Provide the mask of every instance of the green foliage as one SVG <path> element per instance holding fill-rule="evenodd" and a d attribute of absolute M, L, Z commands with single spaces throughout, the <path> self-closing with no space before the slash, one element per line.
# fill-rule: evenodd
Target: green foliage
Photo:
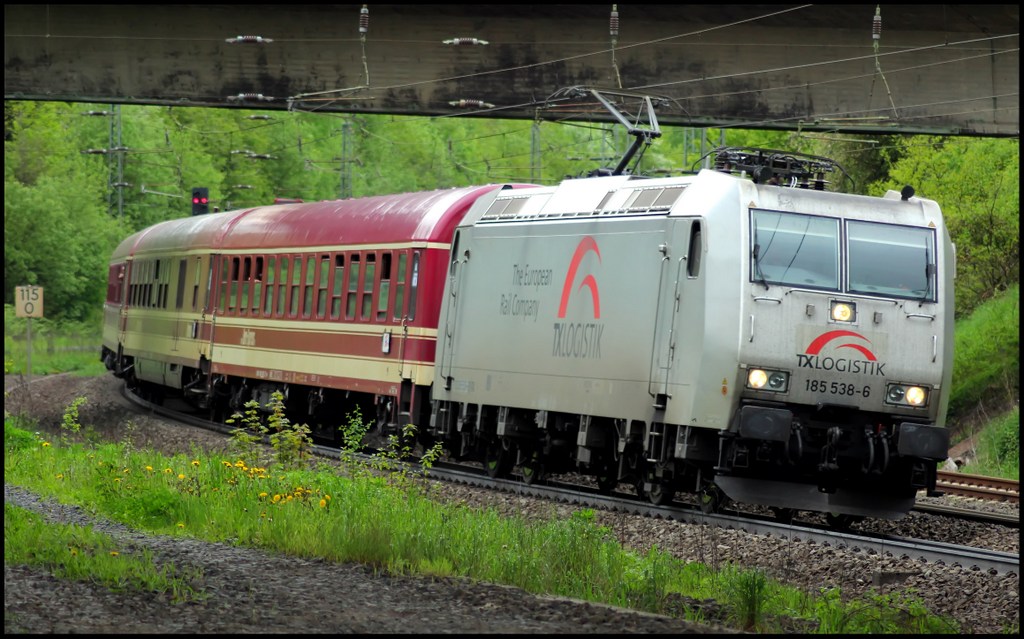
<path fill-rule="evenodd" d="M 284 396 L 280 391 L 273 391 L 268 408 L 270 412 L 265 415 L 258 401 L 252 399 L 244 404 L 245 412 L 233 414 L 225 423 L 232 424 L 240 419 L 242 426 L 233 430 L 231 436 L 230 449 L 248 462 L 248 466 L 259 466 L 261 462 L 261 449 L 264 439 L 269 439 L 270 445 L 274 452 L 274 461 L 284 469 L 304 468 L 308 462 L 312 442 L 309 425 L 301 424 L 293 425 L 285 413 Z"/>
<path fill-rule="evenodd" d="M 1019 406 L 1015 406 L 1009 412 L 991 421 L 986 429 L 975 438 L 974 457 L 960 470 L 967 473 L 1019 480 L 1020 468 L 1019 448 L 1020 442 Z"/>
<path fill-rule="evenodd" d="M 979 405 L 990 403 L 1012 403 L 1019 395 L 1019 284 L 1014 284 L 1003 293 L 979 306 L 968 316 L 957 321 L 955 330 L 954 363 L 949 409 L 951 419 L 959 419 Z"/>

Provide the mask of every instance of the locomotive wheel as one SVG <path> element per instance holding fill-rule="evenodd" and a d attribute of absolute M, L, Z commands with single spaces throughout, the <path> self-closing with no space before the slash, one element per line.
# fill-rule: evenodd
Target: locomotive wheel
<path fill-rule="evenodd" d="M 771 509 L 777 521 L 784 524 L 791 524 L 795 515 L 795 510 L 791 508 L 771 507 Z"/>
<path fill-rule="evenodd" d="M 617 471 L 609 465 L 602 465 L 599 469 L 595 477 L 599 493 L 605 495 L 609 495 L 618 485 Z"/>
<path fill-rule="evenodd" d="M 826 522 L 828 526 L 836 530 L 848 530 L 852 524 L 862 520 L 864 518 L 853 515 L 828 512 L 825 516 Z"/>
<path fill-rule="evenodd" d="M 484 466 L 489 477 L 494 478 L 499 478 L 508 476 L 514 462 L 513 452 L 503 448 L 500 441 L 495 440 L 488 445 L 485 454 Z"/>
<path fill-rule="evenodd" d="M 651 488 L 647 496 L 649 501 L 656 505 L 664 505 L 671 502 L 675 495 L 675 491 L 672 487 L 671 483 L 662 481 L 651 482 Z"/>

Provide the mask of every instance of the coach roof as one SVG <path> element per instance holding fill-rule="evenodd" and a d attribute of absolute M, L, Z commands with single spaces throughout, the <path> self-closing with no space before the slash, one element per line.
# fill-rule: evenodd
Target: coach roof
<path fill-rule="evenodd" d="M 132 254 L 203 249 L 218 251 L 253 249 L 264 251 L 322 246 L 401 243 L 406 241 L 450 243 L 456 225 L 478 198 L 503 185 L 493 184 L 484 186 L 463 187 L 423 192 L 376 196 L 353 199 L 265 206 L 166 221 L 140 231 L 123 241 L 114 254 L 114 260 Z"/>

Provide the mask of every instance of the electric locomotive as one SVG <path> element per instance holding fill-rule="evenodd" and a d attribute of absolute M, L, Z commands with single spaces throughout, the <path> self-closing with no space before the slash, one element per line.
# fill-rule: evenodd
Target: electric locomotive
<path fill-rule="evenodd" d="M 859 517 L 899 518 L 912 507 L 918 490 L 934 491 L 936 463 L 947 456 L 948 435 L 944 425 L 952 362 L 954 252 L 938 205 L 907 190 L 878 198 L 825 191 L 824 175 L 835 168 L 827 159 L 754 149 L 719 149 L 715 167 L 691 176 L 647 179 L 621 175 L 564 181 L 560 186 L 490 192 L 479 200 L 456 229 L 439 325 L 430 432 L 458 454 L 480 457 L 494 476 L 517 471 L 529 483 L 548 473 L 575 470 L 590 474 L 606 492 L 626 481 L 656 503 L 667 503 L 677 491 L 696 492 L 707 511 L 731 500 L 771 506 L 781 514 L 805 510 L 825 512 L 838 524 Z"/>

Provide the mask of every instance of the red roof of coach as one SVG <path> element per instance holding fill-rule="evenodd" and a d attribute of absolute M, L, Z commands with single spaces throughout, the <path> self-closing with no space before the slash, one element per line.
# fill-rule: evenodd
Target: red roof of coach
<path fill-rule="evenodd" d="M 457 225 L 477 198 L 503 185 L 493 184 L 484 186 L 464 187 L 422 192 L 296 204 L 273 205 L 166 221 L 139 232 L 124 240 L 114 253 L 114 260 L 125 255 L 155 251 L 201 249 L 221 250 L 294 248 L 312 246 L 380 244 L 414 241 L 449 243 Z"/>

